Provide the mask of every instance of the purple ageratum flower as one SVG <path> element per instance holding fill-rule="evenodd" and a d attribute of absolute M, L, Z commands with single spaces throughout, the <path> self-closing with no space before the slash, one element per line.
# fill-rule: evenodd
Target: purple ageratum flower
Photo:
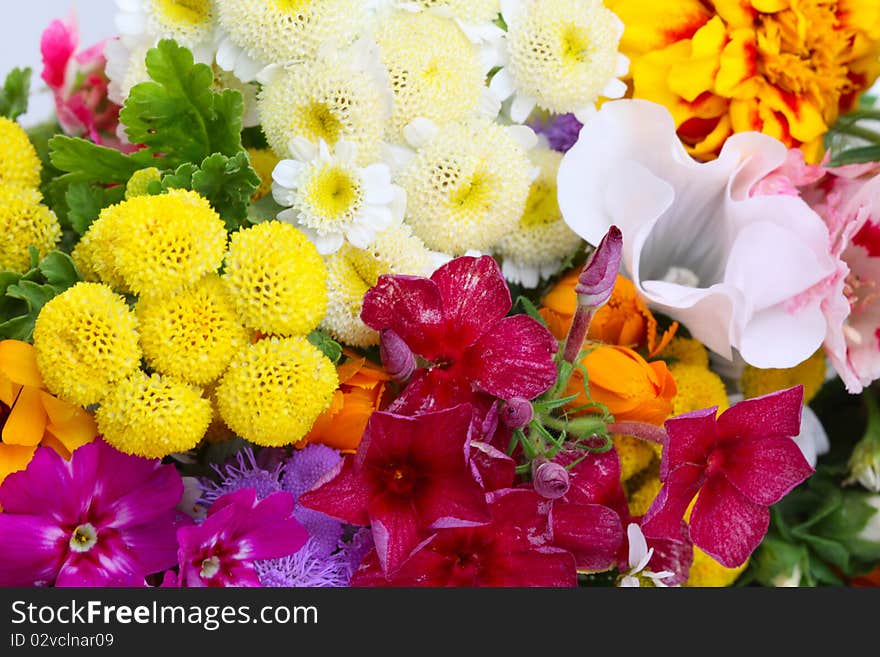
<path fill-rule="evenodd" d="M 272 471 L 258 466 L 253 450 L 249 447 L 237 452 L 231 462 L 223 466 L 211 465 L 220 477 L 220 482 L 202 481 L 203 494 L 200 500 L 210 505 L 224 495 L 236 491 L 252 487 L 256 492 L 258 499 L 263 499 L 273 493 L 283 491 L 280 479 L 282 467 L 280 462 L 275 464 Z"/>
<path fill-rule="evenodd" d="M 565 114 L 561 115 L 552 115 L 528 123 L 537 133 L 545 136 L 551 148 L 558 151 L 567 152 L 577 141 L 583 124 L 572 114 Z"/>
<path fill-rule="evenodd" d="M 67 462 L 51 448 L 39 448 L 26 470 L 12 474 L 0 486 L 0 586 L 54 585 L 59 586 L 143 586 L 145 577 L 173 566 L 176 560 L 176 533 L 180 525 L 190 522 L 174 509 L 183 495 L 183 483 L 174 466 L 121 453 L 99 439 L 75 450 Z"/>
<path fill-rule="evenodd" d="M 274 559 L 293 555 L 301 549 L 308 539 L 308 532 L 292 515 L 295 498 L 288 492 L 276 492 L 259 501 L 253 487 L 229 493 L 219 498 L 208 511 L 208 515 L 202 525 L 182 528 L 177 531 L 178 544 L 179 582 L 181 586 L 197 587 L 242 586 L 261 586 L 255 564 L 258 560 Z"/>
<path fill-rule="evenodd" d="M 349 586 L 351 578 L 368 552 L 373 548 L 372 535 L 368 529 L 360 529 L 347 541 L 340 542 L 338 549 L 328 556 L 321 545 L 314 539 L 310 539 L 302 549 L 294 555 L 278 559 L 256 562 L 256 568 L 263 587 L 344 587 Z"/>

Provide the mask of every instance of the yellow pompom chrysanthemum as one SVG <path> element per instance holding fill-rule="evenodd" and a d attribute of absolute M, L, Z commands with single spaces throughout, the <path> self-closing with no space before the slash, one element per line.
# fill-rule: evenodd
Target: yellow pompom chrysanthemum
<path fill-rule="evenodd" d="M 17 122 L 8 118 L 0 116 L 0 185 L 17 185 L 36 188 L 40 183 L 41 163 L 34 147 L 25 132 Z"/>
<path fill-rule="evenodd" d="M 613 438 L 614 446 L 620 460 L 621 468 L 621 480 L 625 482 L 650 466 L 657 456 L 656 451 L 651 443 L 633 436 L 621 435 L 615 435 Z"/>
<path fill-rule="evenodd" d="M 92 223 L 73 249 L 71 257 L 86 281 L 105 283 L 118 292 L 129 292 L 128 286 L 116 269 L 111 233 L 108 227 L 112 228 L 111 221 L 107 219 L 108 214 L 102 214 Z"/>
<path fill-rule="evenodd" d="M 247 440 L 263 446 L 282 446 L 296 442 L 310 430 L 315 420 L 330 404 L 338 383 L 336 369 L 331 361 L 303 337 L 265 339 L 249 346 L 236 355 L 216 389 L 216 397 L 221 417 L 231 429 Z"/>
<path fill-rule="evenodd" d="M 714 406 L 718 406 L 718 413 L 725 411 L 729 406 L 728 396 L 723 382 L 718 375 L 705 367 L 678 362 L 668 366 L 676 384 L 677 392 L 673 400 L 673 409 L 671 415 L 675 416 Z"/>
<path fill-rule="evenodd" d="M 238 321 L 233 300 L 218 275 L 208 275 L 194 285 L 169 296 L 141 298 L 137 304 L 136 311 L 139 322 L 142 349 L 149 365 L 158 372 L 197 385 L 205 385 L 217 379 L 223 372 L 234 354 L 248 343 L 248 334 Z"/>
<path fill-rule="evenodd" d="M 695 546 L 693 562 L 691 566 L 688 579 L 683 586 L 690 587 L 728 587 L 734 584 L 738 577 L 748 566 L 748 560 L 742 565 L 735 568 L 726 568 L 704 552 Z"/>
<path fill-rule="evenodd" d="M 54 212 L 41 203 L 41 195 L 36 189 L 14 185 L 0 186 L 0 270 L 10 270 L 24 273 L 30 268 L 29 246 L 35 246 L 41 258 L 56 246 L 61 236 L 61 228 Z"/>
<path fill-rule="evenodd" d="M 680 337 L 674 337 L 659 353 L 660 358 L 673 362 L 699 366 L 705 368 L 709 368 L 709 357 L 707 349 L 696 339 Z"/>
<path fill-rule="evenodd" d="M 469 250 L 488 251 L 516 226 L 523 214 L 533 174 L 533 168 L 526 151 L 511 129 L 484 119 L 442 125 L 417 152 L 413 159 L 402 172 L 398 181 L 407 193 L 407 222 L 429 248 L 455 256 L 460 256 Z"/>
<path fill-rule="evenodd" d="M 540 168 L 540 174 L 531 184 L 524 211 L 516 227 L 505 235 L 498 244 L 495 252 L 503 259 L 502 270 L 507 280 L 532 288 L 537 287 L 540 279 L 549 277 L 557 272 L 562 261 L 576 250 L 581 243 L 581 239 L 564 221 L 558 204 L 556 178 L 562 154 L 548 148 L 534 149 L 530 154 L 532 162 Z"/>
<path fill-rule="evenodd" d="M 480 110 L 486 100 L 485 75 L 477 47 L 472 44 L 454 21 L 427 12 L 415 13 L 400 11 L 380 25 L 376 37 L 380 47 L 382 61 L 388 70 L 394 97 L 394 105 L 388 136 L 393 141 L 401 141 L 402 129 L 415 118 L 426 118 L 440 125 L 469 118 Z"/>
<path fill-rule="evenodd" d="M 826 358 L 823 350 L 819 349 L 812 356 L 793 368 L 777 369 L 761 369 L 746 364 L 742 373 L 741 382 L 743 393 L 746 398 L 758 397 L 801 384 L 804 386 L 804 404 L 808 404 L 815 396 L 825 382 L 826 366 Z"/>
<path fill-rule="evenodd" d="M 239 231 L 232 236 L 223 277 L 234 300 L 238 316 L 246 327 L 273 335 L 305 335 L 317 327 L 323 318 L 327 307 L 326 267 L 316 248 L 304 234 L 289 224 L 273 220 Z"/>
<path fill-rule="evenodd" d="M 659 493 L 662 486 L 659 477 L 659 460 L 654 462 L 650 468 L 643 471 L 640 475 L 629 480 L 626 485 L 629 510 L 632 516 L 643 516 L 647 512 Z"/>
<path fill-rule="evenodd" d="M 104 209 L 97 222 L 103 222 L 100 233 L 92 238 L 104 243 L 92 246 L 94 255 L 100 254 L 110 267 L 110 272 L 117 274 L 131 291 L 139 295 L 168 295 L 182 287 L 194 283 L 206 274 L 216 271 L 222 262 L 227 240 L 225 224 L 211 207 L 207 200 L 194 191 L 173 189 L 164 194 L 138 196 Z M 98 274 L 104 277 L 104 273 L 95 267 Z"/>
<path fill-rule="evenodd" d="M 378 333 L 364 324 L 360 317 L 364 296 L 382 274 L 402 274 L 424 276 L 430 275 L 434 264 L 431 253 L 406 224 L 397 224 L 380 233 L 368 249 L 357 249 L 348 245 L 326 258 L 328 273 L 327 284 L 329 296 L 328 308 L 322 326 L 332 337 L 349 345 L 363 347 L 378 344 Z"/>
<path fill-rule="evenodd" d="M 126 184 L 124 197 L 126 200 L 143 195 L 148 194 L 148 187 L 151 182 L 157 182 L 161 180 L 161 171 L 155 167 L 148 167 L 134 172 Z"/>
<path fill-rule="evenodd" d="M 129 375 L 139 367 L 141 352 L 138 342 L 137 319 L 122 297 L 103 284 L 86 282 L 76 284 L 44 305 L 37 318 L 33 336 L 38 367 L 49 391 L 68 401 L 84 406 L 100 402 L 117 381 Z"/>
<path fill-rule="evenodd" d="M 202 396 L 200 389 L 157 374 L 149 376 L 140 370 L 112 386 L 96 412 L 96 421 L 100 432 L 108 443 L 122 452 L 147 458 L 161 458 L 173 453 L 186 451 L 195 447 L 203 437 L 212 419 L 211 402 Z"/>

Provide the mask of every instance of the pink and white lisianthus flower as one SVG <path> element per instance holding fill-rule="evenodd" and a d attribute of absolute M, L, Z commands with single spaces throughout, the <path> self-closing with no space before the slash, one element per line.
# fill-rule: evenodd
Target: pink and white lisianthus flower
<path fill-rule="evenodd" d="M 65 19 L 52 21 L 42 34 L 40 44 L 43 66 L 41 76 L 53 94 L 58 122 L 66 134 L 86 137 L 98 144 L 114 145 L 120 107 L 108 99 L 108 81 L 105 71 L 106 62 L 104 51 L 107 41 L 102 41 L 78 53 L 79 37 L 76 16 L 72 13 Z"/>
<path fill-rule="evenodd" d="M 803 294 L 835 271 L 828 230 L 821 218 L 800 198 L 786 194 L 751 194 L 754 185 L 785 161 L 787 150 L 780 141 L 758 133 L 740 133 L 729 138 L 717 160 L 701 163 L 690 157 L 678 139 L 671 116 L 663 106 L 640 100 L 609 101 L 581 131 L 578 141 L 564 157 L 558 174 L 559 204 L 567 224 L 590 243 L 596 245 L 612 224 L 620 227 L 624 238 L 623 268 L 652 307 L 685 324 L 694 337 L 728 360 L 736 348 L 747 362 L 758 367 L 791 367 L 803 361 L 823 344 L 827 330 L 821 299 Z"/>

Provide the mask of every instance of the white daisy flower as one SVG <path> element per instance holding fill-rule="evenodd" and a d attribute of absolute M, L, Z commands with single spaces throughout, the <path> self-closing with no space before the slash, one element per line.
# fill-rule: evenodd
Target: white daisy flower
<path fill-rule="evenodd" d="M 626 93 L 626 85 L 618 78 L 626 74 L 629 64 L 628 59 L 617 51 L 624 27 L 620 19 L 599 0 L 501 0 L 502 16 L 507 26 L 507 33 L 498 43 L 498 57 L 501 68 L 492 78 L 490 87 L 501 100 L 512 99 L 509 111 L 511 120 L 523 123 L 536 106 L 558 114 L 573 113 L 583 123 L 595 110 L 595 103 L 601 97 L 618 99 Z"/>
<path fill-rule="evenodd" d="M 289 146 L 293 158 L 280 161 L 273 171 L 273 197 L 277 203 L 288 208 L 277 215 L 277 219 L 297 225 L 315 244 L 322 255 L 335 253 L 346 242 L 359 249 L 367 248 L 376 239 L 376 234 L 403 220 L 406 198 L 403 189 L 391 183 L 391 170 L 385 163 L 375 163 L 362 167 L 357 165 L 357 146 L 344 140 L 338 142 L 332 150 L 322 139 L 317 146 L 302 138 L 293 138 Z"/>
<path fill-rule="evenodd" d="M 213 2 L 209 0 L 115 0 L 119 10 L 114 19 L 122 39 L 138 41 L 145 36 L 149 37 L 154 43 L 163 38 L 170 38 L 191 50 L 196 61 L 208 63 L 212 61 L 215 52 L 214 33 L 216 23 Z"/>

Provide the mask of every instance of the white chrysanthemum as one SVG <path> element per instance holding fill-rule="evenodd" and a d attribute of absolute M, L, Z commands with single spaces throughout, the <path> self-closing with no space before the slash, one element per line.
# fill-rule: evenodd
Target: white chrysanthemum
<path fill-rule="evenodd" d="M 227 89 L 231 89 L 239 91 L 242 95 L 244 106 L 242 121 L 243 127 L 251 127 L 259 125 L 259 116 L 257 104 L 259 85 L 254 82 L 244 82 L 239 79 L 232 73 L 224 70 L 215 64 L 213 67 L 214 79 L 214 90 L 217 92 Z"/>
<path fill-rule="evenodd" d="M 494 252 L 503 258 L 502 270 L 507 280 L 531 288 L 537 287 L 540 279 L 549 277 L 556 273 L 563 259 L 574 252 L 581 243 L 581 238 L 568 227 L 563 218 L 558 204 L 556 178 L 562 154 L 548 148 L 538 148 L 530 152 L 531 160 L 541 169 L 538 177 L 532 182 L 524 211 L 517 226 L 503 237 Z"/>
<path fill-rule="evenodd" d="M 438 128 L 425 121 L 415 122 L 405 130 L 411 143 L 419 149 L 401 172 L 398 181 L 407 193 L 407 222 L 430 249 L 458 256 L 470 249 L 486 251 L 494 247 L 505 234 L 514 229 L 522 214 L 535 171 L 527 152 L 537 141 L 533 132 L 525 126 L 505 126 L 483 119 L 448 124 Z"/>
<path fill-rule="evenodd" d="M 150 78 L 146 68 L 145 59 L 147 51 L 154 45 L 153 38 L 143 36 L 139 38 L 124 38 L 109 40 L 106 45 L 104 52 L 106 59 L 105 73 L 108 78 L 108 97 L 113 103 L 123 105 L 132 87 L 139 83 L 149 81 Z"/>
<path fill-rule="evenodd" d="M 453 21 L 427 12 L 417 13 L 398 11 L 380 24 L 376 37 L 380 49 L 382 61 L 387 69 L 394 96 L 394 106 L 388 133 L 389 141 L 400 142 L 403 128 L 416 118 L 427 118 L 439 124 L 462 120 L 480 113 L 495 117 L 499 108 L 498 100 L 485 86 L 486 69 L 481 59 L 479 50 Z"/>
<path fill-rule="evenodd" d="M 197 61 L 208 61 L 213 55 L 213 47 L 215 20 L 215 14 L 212 0 L 115 0 L 119 10 L 114 20 L 122 38 L 138 38 L 145 34 L 157 39 L 170 38 L 193 51 Z"/>
<path fill-rule="evenodd" d="M 427 277 L 435 268 L 434 256 L 406 224 L 397 224 L 379 234 L 369 248 L 364 250 L 345 245 L 338 251 L 325 259 L 328 272 L 327 282 L 329 302 L 322 326 L 333 338 L 348 345 L 362 347 L 378 344 L 378 333 L 364 324 L 360 318 L 364 296 L 382 274 L 402 274 Z"/>
<path fill-rule="evenodd" d="M 289 145 L 294 159 L 281 160 L 273 171 L 273 196 L 277 203 L 288 208 L 278 213 L 277 218 L 295 225 L 314 242 L 319 252 L 324 256 L 338 251 L 345 241 L 358 248 L 366 248 L 376 239 L 376 233 L 403 221 L 406 201 L 403 189 L 391 183 L 391 171 L 385 163 L 375 163 L 362 168 L 356 165 L 357 150 L 354 145 L 344 140 L 337 143 L 333 152 L 322 139 L 317 147 L 302 138 L 294 138 Z"/>
<path fill-rule="evenodd" d="M 262 68 L 269 65 L 313 59 L 324 44 L 330 42 L 342 47 L 356 40 L 367 18 L 367 6 L 360 0 L 214 0 L 221 30 L 217 61 L 224 69 L 234 71 L 237 77 L 245 81 L 253 80 Z"/>
<path fill-rule="evenodd" d="M 269 69 L 260 78 L 264 84 L 258 103 L 262 127 L 269 144 L 279 157 L 290 157 L 289 143 L 296 136 L 314 143 L 323 140 L 332 146 L 342 139 L 357 145 L 359 163 L 368 164 L 378 158 L 385 131 L 385 122 L 390 114 L 393 101 L 386 72 L 382 66 L 375 44 L 363 38 L 345 50 L 322 49 L 318 60 Z"/>
<path fill-rule="evenodd" d="M 624 27 L 619 18 L 602 4 L 602 0 L 501 0 L 502 14 L 508 28 L 506 37 L 499 42 L 501 69 L 493 77 L 490 87 L 502 100 L 513 97 L 510 109 L 511 119 L 516 122 L 524 122 L 536 105 L 555 113 L 573 113 L 583 122 L 592 112 L 599 97 L 620 98 L 626 91 L 626 85 L 617 78 L 627 73 L 628 59 L 617 51 Z"/>

